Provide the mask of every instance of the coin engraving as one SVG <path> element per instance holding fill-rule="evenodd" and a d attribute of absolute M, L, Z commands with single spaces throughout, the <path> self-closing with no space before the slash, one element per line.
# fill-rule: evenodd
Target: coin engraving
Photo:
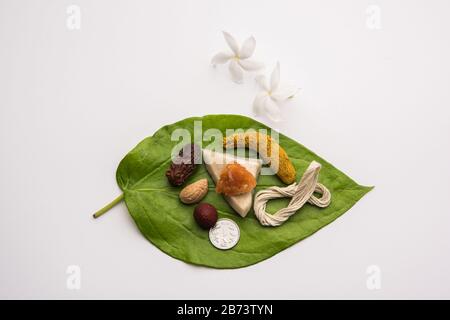
<path fill-rule="evenodd" d="M 210 229 L 209 233 L 209 237 L 212 244 L 217 248 L 223 250 L 229 249 L 235 246 L 238 242 L 240 237 L 240 233 L 238 225 L 233 221 L 229 219 L 223 218 L 219 219 L 214 227 Z"/>

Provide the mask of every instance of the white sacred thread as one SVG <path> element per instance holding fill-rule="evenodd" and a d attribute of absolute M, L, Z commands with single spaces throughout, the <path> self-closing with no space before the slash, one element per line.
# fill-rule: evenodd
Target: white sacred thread
<path fill-rule="evenodd" d="M 254 204 L 254 210 L 256 216 L 262 225 L 267 226 L 278 226 L 282 224 L 294 214 L 307 202 L 319 207 L 327 207 L 331 201 L 331 193 L 326 187 L 318 182 L 318 177 L 321 166 L 317 161 L 312 161 L 302 177 L 299 183 L 294 183 L 286 187 L 277 187 L 275 186 L 258 192 L 255 197 Z M 285 197 L 291 197 L 292 199 L 287 207 L 281 209 L 273 214 L 266 213 L 266 205 L 269 200 Z M 321 198 L 318 198 L 313 195 L 314 192 L 321 194 Z"/>

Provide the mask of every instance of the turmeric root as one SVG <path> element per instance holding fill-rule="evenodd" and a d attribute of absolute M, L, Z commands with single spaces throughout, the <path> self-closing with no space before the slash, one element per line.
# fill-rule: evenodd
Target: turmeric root
<path fill-rule="evenodd" d="M 278 168 L 277 175 L 284 183 L 289 184 L 296 182 L 296 171 L 285 150 L 274 140 L 271 137 L 261 133 L 253 131 L 254 132 L 237 133 L 224 138 L 223 141 L 223 147 L 227 149 L 229 148 L 244 147 L 256 151 L 264 161 L 271 164 L 272 168 Z M 271 153 L 276 148 L 278 148 L 278 156 L 277 152 Z"/>

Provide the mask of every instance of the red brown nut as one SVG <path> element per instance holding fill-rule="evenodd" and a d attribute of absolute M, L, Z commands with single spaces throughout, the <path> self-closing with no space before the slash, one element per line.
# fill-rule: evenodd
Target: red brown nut
<path fill-rule="evenodd" d="M 202 228 L 206 230 L 210 229 L 210 228 L 214 227 L 218 219 L 218 216 L 217 211 L 215 207 L 208 203 L 200 203 L 195 207 L 194 212 L 194 218 L 198 225 Z"/>

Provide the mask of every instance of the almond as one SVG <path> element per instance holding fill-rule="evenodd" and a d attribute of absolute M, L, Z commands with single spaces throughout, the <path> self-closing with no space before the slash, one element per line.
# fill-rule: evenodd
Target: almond
<path fill-rule="evenodd" d="M 208 191 L 208 182 L 206 178 L 197 181 L 189 185 L 182 189 L 179 195 L 181 201 L 186 204 L 190 204 L 199 202 L 200 200 L 204 198 Z"/>

